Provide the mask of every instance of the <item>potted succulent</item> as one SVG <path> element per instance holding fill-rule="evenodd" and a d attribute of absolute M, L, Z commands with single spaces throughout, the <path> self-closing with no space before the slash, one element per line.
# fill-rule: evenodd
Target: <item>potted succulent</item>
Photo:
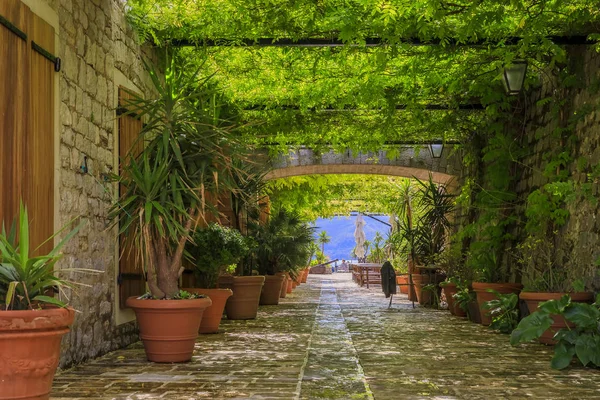
<path fill-rule="evenodd" d="M 198 76 L 198 69 L 191 69 L 184 65 L 176 70 L 174 58 L 170 58 L 163 78 L 150 71 L 156 97 L 148 100 L 136 97 L 129 103 L 128 112 L 145 121 L 138 140 L 145 144 L 140 154 L 130 154 L 121 163 L 121 174 L 113 178 L 124 188 L 121 197 L 114 203 L 109 216 L 119 228 L 119 234 L 126 235 L 132 244 L 139 267 L 145 272 L 149 292 L 145 296 L 128 298 L 127 303 L 136 313 L 141 336 L 149 360 L 157 362 L 185 362 L 191 359 L 203 312 L 211 304 L 211 300 L 202 295 L 192 295 L 179 289 L 179 281 L 183 271 L 182 262 L 186 243 L 190 241 L 194 226 L 206 218 L 212 207 L 206 200 L 209 193 L 220 193 L 232 173 L 231 162 L 232 154 L 238 147 L 229 128 L 232 124 L 221 121 L 214 101 L 216 94 L 209 90 L 205 80 Z"/>
<path fill-rule="evenodd" d="M 73 283 L 58 277 L 54 269 L 56 263 L 61 257 L 60 250 L 81 228 L 82 222 L 68 233 L 48 254 L 32 255 L 34 249 L 30 248 L 28 212 L 21 204 L 18 223 L 16 218 L 8 232 L 3 227 L 0 240 L 0 357 L 4 362 L 4 369 L 0 375 L 0 399 L 48 399 L 54 375 L 59 362 L 61 338 L 67 333 L 74 319 L 75 312 L 58 298 L 53 297 L 53 293 L 62 293 L 65 288 L 71 288 Z M 47 240 L 53 240 L 55 235 Z"/>
<path fill-rule="evenodd" d="M 268 305 L 278 305 L 283 283 L 286 277 L 285 273 L 287 272 L 294 276 L 294 280 L 297 284 L 301 281 L 303 273 L 297 269 L 305 267 L 312 254 L 312 248 L 314 228 L 301 220 L 298 214 L 281 209 L 272 214 L 267 222 L 263 224 L 250 224 L 251 234 L 256 241 L 256 245 L 253 255 L 257 271 L 266 277 L 259 304 Z"/>
<path fill-rule="evenodd" d="M 186 244 L 186 251 L 189 261 L 193 264 L 194 278 L 196 287 L 183 289 L 189 292 L 208 296 L 213 304 L 205 310 L 200 324 L 199 333 L 214 333 L 218 331 L 221 319 L 227 300 L 233 293 L 231 289 L 217 289 L 218 278 L 224 271 L 225 267 L 236 263 L 245 256 L 249 249 L 245 239 L 238 230 L 212 223 L 204 228 L 197 228 L 192 235 L 192 241 Z"/>

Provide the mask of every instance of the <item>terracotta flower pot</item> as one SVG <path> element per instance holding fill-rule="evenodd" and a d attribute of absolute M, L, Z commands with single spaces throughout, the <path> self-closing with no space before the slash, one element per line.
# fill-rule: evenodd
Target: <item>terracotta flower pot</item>
<path fill-rule="evenodd" d="M 409 292 L 409 288 L 408 283 L 409 285 L 409 280 L 407 275 L 399 275 L 397 276 L 396 277 L 396 282 L 399 288 L 399 292 L 403 294 L 408 294 Z"/>
<path fill-rule="evenodd" d="M 455 283 L 449 282 L 445 282 L 442 288 L 443 291 L 447 301 L 449 310 L 452 315 L 456 315 L 456 311 L 455 302 L 453 296 L 457 291 L 457 286 Z"/>
<path fill-rule="evenodd" d="M 493 300 L 497 298 L 495 294 L 487 291 L 490 289 L 494 290 L 501 294 L 506 294 L 513 293 L 518 295 L 523 288 L 523 284 L 509 283 L 493 283 L 473 282 L 473 289 L 476 294 L 481 316 L 481 323 L 485 326 L 489 326 L 492 321 L 489 311 L 484 308 L 484 304 L 489 301 Z"/>
<path fill-rule="evenodd" d="M 59 362 L 61 338 L 69 331 L 69 326 L 73 323 L 75 312 L 70 308 L 50 308 L 45 310 L 0 311 L 0 364 L 2 368 L 0 372 L 0 399 L 31 399 L 40 400 L 49 399 L 53 378 Z"/>
<path fill-rule="evenodd" d="M 424 286 L 430 283 L 434 283 L 438 279 L 436 275 L 420 274 L 412 274 L 414 288 L 418 302 L 422 305 L 434 305 L 434 297 L 432 291 L 428 290 L 423 290 Z M 437 287 L 436 289 L 438 293 L 438 299 L 441 293 L 441 288 Z"/>
<path fill-rule="evenodd" d="M 265 280 L 263 285 L 259 303 L 261 305 L 278 305 L 282 287 L 283 282 L 286 275 L 278 274 L 276 275 L 269 275 L 265 276 Z"/>
<path fill-rule="evenodd" d="M 184 290 L 191 293 L 207 295 L 212 300 L 212 305 L 204 310 L 198 333 L 205 334 L 218 332 L 220 324 L 227 300 L 233 295 L 232 289 L 214 289 L 192 288 L 185 288 Z"/>
<path fill-rule="evenodd" d="M 204 310 L 213 303 L 209 298 L 182 300 L 165 300 L 139 299 L 135 297 L 129 297 L 126 302 L 127 306 L 132 308 L 136 315 L 140 332 L 140 337 L 144 345 L 148 360 L 154 362 L 185 362 L 191 360 L 197 336 Z"/>
<path fill-rule="evenodd" d="M 306 283 L 307 281 L 309 271 L 310 270 L 306 269 L 302 271 L 301 279 L 301 283 Z"/>
<path fill-rule="evenodd" d="M 567 293 L 573 302 L 589 303 L 593 302 L 594 298 L 593 293 L 589 292 L 565 293 L 533 292 L 521 292 L 519 298 L 525 302 L 530 313 L 532 313 L 538 310 L 539 303 L 550 300 L 558 300 Z M 556 332 L 557 332 L 561 329 L 569 327 L 571 328 L 575 326 L 560 315 L 551 315 L 553 322 L 550 328 L 543 333 L 538 340 L 541 343 L 549 345 L 553 345 L 557 343 L 553 338 Z"/>
<path fill-rule="evenodd" d="M 288 281 L 287 276 L 284 275 L 283 282 L 282 280 L 282 285 L 280 294 L 280 298 L 285 298 L 287 294 L 288 285 Z"/>
<path fill-rule="evenodd" d="M 265 280 L 265 276 L 224 276 L 219 278 L 219 288 L 225 287 L 233 290 L 233 296 L 227 302 L 225 309 L 228 319 L 233 320 L 255 319 L 257 315 L 261 291 Z"/>
<path fill-rule="evenodd" d="M 291 294 L 293 290 L 296 287 L 293 284 L 293 283 L 292 279 L 288 276 L 287 283 L 287 294 Z"/>

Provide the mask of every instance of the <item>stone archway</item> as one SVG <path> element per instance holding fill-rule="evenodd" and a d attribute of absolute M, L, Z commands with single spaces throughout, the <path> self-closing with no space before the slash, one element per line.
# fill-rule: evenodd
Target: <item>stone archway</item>
<path fill-rule="evenodd" d="M 296 151 L 269 158 L 272 169 L 266 176 L 265 180 L 270 180 L 295 176 L 321 174 L 369 174 L 395 176 L 410 178 L 414 177 L 426 181 L 431 173 L 434 182 L 447 185 L 453 191 L 458 188 L 458 178 L 462 164 L 460 157 L 446 146 L 440 158 L 434 158 L 428 148 L 416 149 L 412 147 L 401 148 L 392 158 L 386 150 L 364 153 L 337 153 L 332 150 L 325 153 L 317 153 L 308 148 L 302 148 Z"/>

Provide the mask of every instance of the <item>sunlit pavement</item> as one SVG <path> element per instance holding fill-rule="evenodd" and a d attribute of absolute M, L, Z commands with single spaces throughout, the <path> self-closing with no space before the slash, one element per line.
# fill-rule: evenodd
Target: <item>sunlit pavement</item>
<path fill-rule="evenodd" d="M 600 370 L 575 367 L 562 372 L 550 369 L 551 348 L 535 344 L 511 347 L 506 335 L 497 334 L 484 327 L 453 317 L 447 312 L 412 307 L 403 295 L 394 297 L 391 310 L 379 287 L 360 288 L 351 281 L 350 274 L 337 273 L 330 275 L 310 275 L 308 283 L 300 286 L 277 306 L 261 307 L 256 321 L 222 321 L 220 334 L 199 336 L 193 361 L 183 364 L 154 364 L 146 361 L 141 342 L 127 348 L 57 374 L 51 398 L 62 399 L 246 399 L 417 399 L 426 398 L 449 399 L 600 399 Z"/>

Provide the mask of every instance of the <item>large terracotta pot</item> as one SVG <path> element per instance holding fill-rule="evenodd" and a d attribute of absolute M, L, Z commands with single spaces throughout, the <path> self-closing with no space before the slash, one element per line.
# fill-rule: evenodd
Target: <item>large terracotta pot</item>
<path fill-rule="evenodd" d="M 399 288 L 399 292 L 403 294 L 408 294 L 409 292 L 409 288 L 408 283 L 409 285 L 409 280 L 407 275 L 399 275 L 397 276 L 396 277 L 396 282 Z"/>
<path fill-rule="evenodd" d="M 485 326 L 489 326 L 492 321 L 489 311 L 484 308 L 484 304 L 489 301 L 493 300 L 497 298 L 495 294 L 487 291 L 491 289 L 501 294 L 506 294 L 513 293 L 518 295 L 523 288 L 523 284 L 509 283 L 493 283 L 473 282 L 473 289 L 476 294 L 481 316 L 481 323 Z"/>
<path fill-rule="evenodd" d="M 149 361 L 158 362 L 185 362 L 191 360 L 202 317 L 205 309 L 213 303 L 210 298 L 179 300 L 167 300 L 139 299 L 135 297 L 129 297 L 126 302 L 127 306 L 132 308 L 136 315 L 140 332 L 140 337 L 143 343 Z"/>
<path fill-rule="evenodd" d="M 233 295 L 232 289 L 214 289 L 192 288 L 185 288 L 184 290 L 191 293 L 207 295 L 212 300 L 212 305 L 205 309 L 202 318 L 198 333 L 205 334 L 218 332 L 220 324 L 227 300 Z"/>
<path fill-rule="evenodd" d="M 282 285 L 280 294 L 280 298 L 285 298 L 287 294 L 288 284 L 288 280 L 287 276 L 284 275 L 284 280 L 283 278 Z"/>
<path fill-rule="evenodd" d="M 239 320 L 254 319 L 257 315 L 261 291 L 265 280 L 265 276 L 224 276 L 219 278 L 219 287 L 230 288 L 233 292 L 233 296 L 228 300 L 225 308 L 228 320 Z"/>
<path fill-rule="evenodd" d="M 293 290 L 296 287 L 293 285 L 293 281 L 288 275 L 287 284 L 287 294 L 291 294 Z"/>
<path fill-rule="evenodd" d="M 449 310 L 452 315 L 456 315 L 456 308 L 461 308 L 457 306 L 455 306 L 455 302 L 453 296 L 453 295 L 457 293 L 457 286 L 455 283 L 449 282 L 445 282 L 442 287 L 442 289 L 446 298 L 448 305 Z"/>
<path fill-rule="evenodd" d="M 261 305 L 278 305 L 281 293 L 282 287 L 283 282 L 286 277 L 280 273 L 276 275 L 269 275 L 265 276 L 265 280 L 263 285 L 259 303 Z"/>
<path fill-rule="evenodd" d="M 31 399 L 40 400 L 49 399 L 53 378 L 59 362 L 61 338 L 67 333 L 74 319 L 74 310 L 70 308 L 51 308 L 42 310 L 0 311 L 0 399 Z"/>
<path fill-rule="evenodd" d="M 550 300 L 558 300 L 566 294 L 568 294 L 573 302 L 589 303 L 593 302 L 594 298 L 593 293 L 589 292 L 565 293 L 533 292 L 521 292 L 519 298 L 525 302 L 530 313 L 532 313 L 538 310 L 539 303 Z M 538 340 L 541 343 L 549 345 L 553 345 L 557 343 L 553 338 L 556 332 L 557 332 L 561 329 L 569 327 L 570 328 L 575 326 L 560 315 L 550 315 L 554 322 L 549 329 L 544 332 Z"/>
<path fill-rule="evenodd" d="M 422 305 L 433 305 L 435 300 L 432 291 L 428 290 L 423 290 L 424 286 L 431 283 L 435 283 L 445 279 L 445 275 L 443 278 L 437 275 L 421 274 L 411 274 L 413 280 L 414 288 L 418 302 Z M 436 288 L 438 299 L 441 294 L 441 287 Z"/>

